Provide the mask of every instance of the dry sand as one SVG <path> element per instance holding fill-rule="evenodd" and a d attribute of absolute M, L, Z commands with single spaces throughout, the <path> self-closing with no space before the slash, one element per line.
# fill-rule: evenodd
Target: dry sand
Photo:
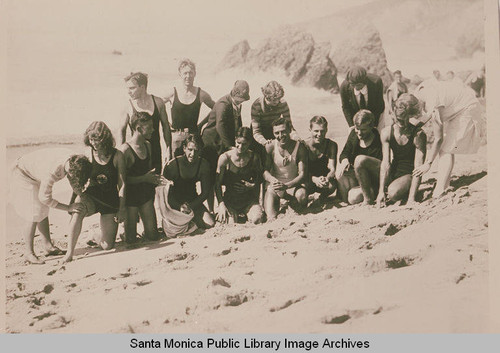
<path fill-rule="evenodd" d="M 383 332 L 411 332 L 468 333 L 488 331 L 488 242 L 486 150 L 483 146 L 478 155 L 458 156 L 452 184 L 454 190 L 439 200 L 426 200 L 413 208 L 392 206 L 385 208 L 351 206 L 339 208 L 333 202 L 324 210 L 311 210 L 310 214 L 300 215 L 287 212 L 274 221 L 261 225 L 218 225 L 202 234 L 131 246 L 118 242 L 115 249 L 107 251 L 85 247 L 86 242 L 98 228 L 98 216 L 87 219 L 77 246 L 75 261 L 64 266 L 56 265 L 61 257 L 47 258 L 45 265 L 23 265 L 23 241 L 19 235 L 20 223 L 11 210 L 7 210 L 6 294 L 7 298 L 6 332 L 46 332 L 101 333 L 124 332 L 149 333 L 223 332 L 352 333 Z M 53 209 L 51 216 L 53 238 L 58 246 L 65 247 L 68 215 Z M 424 181 L 421 188 L 427 194 L 436 175 L 433 171 Z M 26 152 L 27 147 L 9 149 L 7 158 Z M 35 247 L 40 250 L 40 240 L 37 236 Z"/>

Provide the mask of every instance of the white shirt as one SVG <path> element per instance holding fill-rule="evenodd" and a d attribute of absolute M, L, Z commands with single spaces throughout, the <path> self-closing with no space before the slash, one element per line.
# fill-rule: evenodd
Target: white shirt
<path fill-rule="evenodd" d="M 366 85 L 360 90 L 356 90 L 358 89 L 354 88 L 354 91 L 358 105 L 359 107 L 360 105 L 360 94 L 363 94 L 365 100 L 365 104 L 367 107 L 368 103 L 368 90 Z M 366 107 L 365 108 L 366 110 Z"/>

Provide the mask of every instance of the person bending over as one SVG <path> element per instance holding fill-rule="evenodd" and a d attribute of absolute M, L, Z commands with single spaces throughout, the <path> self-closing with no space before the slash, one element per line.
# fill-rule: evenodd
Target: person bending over
<path fill-rule="evenodd" d="M 61 203 L 53 198 L 52 191 L 54 183 L 62 180 L 67 177 L 73 191 L 79 195 L 83 192 L 85 185 L 90 177 L 91 163 L 85 155 L 75 155 L 71 150 L 59 148 L 49 148 L 36 150 L 20 157 L 13 166 L 10 182 L 10 202 L 16 211 L 26 222 L 24 233 L 26 248 L 24 258 L 27 263 L 43 265 L 44 261 L 36 256 L 33 243 L 36 229 L 40 231 L 44 245 L 44 256 L 64 255 L 62 250 L 53 245 L 50 234 L 49 221 L 48 217 L 50 207 L 72 213 L 76 211 L 82 212 L 86 207 L 79 202 L 67 204 Z"/>

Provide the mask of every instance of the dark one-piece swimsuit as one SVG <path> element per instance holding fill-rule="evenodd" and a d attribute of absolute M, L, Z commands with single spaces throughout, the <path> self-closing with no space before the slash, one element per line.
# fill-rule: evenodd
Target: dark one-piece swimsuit
<path fill-rule="evenodd" d="M 102 214 L 112 214 L 117 212 L 119 207 L 118 182 L 118 172 L 113 163 L 114 158 L 116 151 L 113 147 L 113 151 L 108 162 L 104 165 L 100 164 L 95 160 L 94 151 L 92 151 L 92 167 L 89 185 L 84 193 L 92 198 L 95 204 L 96 211 Z"/>
<path fill-rule="evenodd" d="M 131 184 L 126 184 L 126 205 L 128 206 L 137 207 L 141 206 L 152 199 L 154 199 L 155 193 L 155 186 L 154 184 L 142 182 L 143 183 Z M 128 176 L 132 176 L 135 177 L 144 175 L 150 171 L 150 162 L 151 154 L 148 147 L 147 150 L 147 157 L 141 160 L 131 146 L 127 142 L 134 156 L 134 164 L 129 168 L 127 172 Z"/>
<path fill-rule="evenodd" d="M 418 130 L 415 126 L 410 124 L 411 133 L 408 138 L 408 142 L 404 145 L 398 144 L 394 136 L 394 125 L 391 126 L 391 132 L 389 144 L 391 149 L 393 153 L 393 160 L 391 164 L 390 173 L 391 180 L 394 180 L 400 177 L 408 174 L 412 174 L 414 169 L 414 165 L 415 153 L 416 147 L 414 143 L 414 138 Z"/>

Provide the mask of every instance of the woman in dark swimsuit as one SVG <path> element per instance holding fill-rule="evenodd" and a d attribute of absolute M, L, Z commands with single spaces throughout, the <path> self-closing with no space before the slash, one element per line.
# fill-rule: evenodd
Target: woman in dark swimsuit
<path fill-rule="evenodd" d="M 107 125 L 101 121 L 94 121 L 87 129 L 84 135 L 84 143 L 91 148 L 90 152 L 92 167 L 89 185 L 84 193 L 76 199 L 85 206 L 85 211 L 72 214 L 70 225 L 70 234 L 68 248 L 64 261 L 71 261 L 78 238 L 80 234 L 84 217 L 100 213 L 100 219 L 101 235 L 97 242 L 105 251 L 114 247 L 119 222 L 124 221 L 126 213 L 124 195 L 125 163 L 123 153 L 114 147 L 115 142 L 111 132 Z"/>
<path fill-rule="evenodd" d="M 221 222 L 236 223 L 240 217 L 247 218 L 249 222 L 256 224 L 263 222 L 264 211 L 259 202 L 260 186 L 263 179 L 263 167 L 259 155 L 249 149 L 253 138 L 251 129 L 247 127 L 241 127 L 238 131 L 235 138 L 235 146 L 220 156 L 218 162 L 215 190 L 219 204 L 217 212 L 217 220 Z M 224 195 L 222 192 L 222 184 L 225 184 L 226 188 Z"/>
<path fill-rule="evenodd" d="M 413 117 L 417 117 L 421 114 L 419 100 L 411 94 L 405 93 L 400 96 L 396 101 L 394 110 L 395 116 L 394 123 L 390 126 L 385 127 L 381 133 L 381 137 L 383 158 L 380 170 L 380 180 L 378 197 L 376 201 L 378 206 L 380 207 L 385 205 L 386 200 L 394 202 L 408 198 L 408 204 L 414 203 L 417 191 L 422 177 L 412 176 L 412 173 L 415 168 L 423 164 L 426 152 L 426 136 L 424 132 L 415 126 L 409 123 L 409 119 Z M 392 163 L 389 157 L 392 150 Z M 384 191 L 387 185 L 387 193 Z"/>
<path fill-rule="evenodd" d="M 182 143 L 184 154 L 176 157 L 165 166 L 163 174 L 165 178 L 172 181 L 173 185 L 170 189 L 168 199 L 169 203 L 173 208 L 188 213 L 192 209 L 194 213 L 194 220 L 198 227 L 203 228 L 210 228 L 214 226 L 215 222 L 213 217 L 207 210 L 203 204 L 207 197 L 210 190 L 210 172 L 208 162 L 199 156 L 201 147 L 200 139 L 195 135 L 189 135 Z M 199 195 L 196 190 L 196 184 L 199 180 L 201 184 L 201 192 Z"/>

